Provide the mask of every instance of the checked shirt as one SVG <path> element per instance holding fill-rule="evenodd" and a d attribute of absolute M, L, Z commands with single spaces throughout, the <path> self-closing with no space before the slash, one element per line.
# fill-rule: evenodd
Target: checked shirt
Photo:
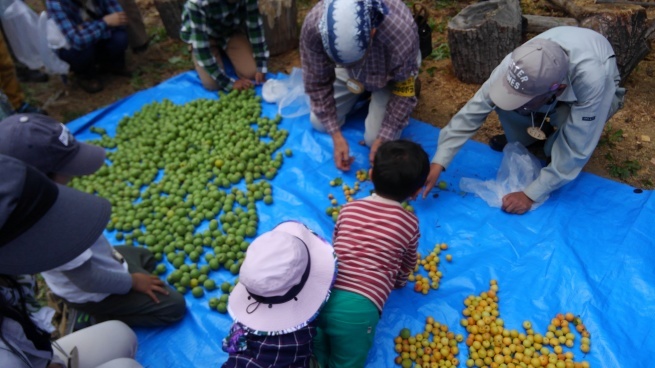
<path fill-rule="evenodd" d="M 257 0 L 242 0 L 232 4 L 225 0 L 190 0 L 185 3 L 182 15 L 182 25 L 180 33 L 181 39 L 193 47 L 193 52 L 196 60 L 216 81 L 221 89 L 226 90 L 231 88 L 234 80 L 226 75 L 218 65 L 216 60 L 211 51 L 211 45 L 215 42 L 220 49 L 225 50 L 230 36 L 239 31 L 243 31 L 247 36 L 253 49 L 254 58 L 259 72 L 266 73 L 269 54 L 263 31 L 263 23 L 259 12 Z"/>
<path fill-rule="evenodd" d="M 46 7 L 49 18 L 53 19 L 70 44 L 73 49 L 80 50 L 86 49 L 99 41 L 103 39 L 109 39 L 111 36 L 111 28 L 101 19 L 85 21 L 83 20 L 80 7 L 73 0 L 46 0 Z M 96 0 L 94 3 L 95 9 L 100 17 L 110 14 L 124 11 L 116 0 Z"/>
<path fill-rule="evenodd" d="M 407 6 L 400 0 L 385 0 L 389 13 L 378 27 L 363 62 L 356 66 L 348 69 L 349 76 L 364 84 L 367 91 L 374 91 L 384 88 L 393 83 L 405 81 L 409 78 L 417 76 L 419 68 L 417 61 L 419 51 L 417 27 Z M 302 28 L 300 40 L 300 49 L 305 91 L 310 97 L 312 111 L 325 127 L 327 132 L 331 134 L 339 130 L 336 105 L 334 97 L 335 64 L 328 56 L 324 49 L 318 25 L 324 10 L 322 3 L 318 3 L 307 15 Z M 378 137 L 383 141 L 393 140 L 402 129 L 409 124 L 409 117 L 418 102 L 416 96 L 405 97 L 392 94 L 387 106 L 385 116 Z"/>
<path fill-rule="evenodd" d="M 234 354 L 230 354 L 227 360 L 222 366 L 222 368 L 302 368 L 309 367 L 312 359 L 312 347 L 313 339 L 317 333 L 316 326 L 316 321 L 312 321 L 310 324 L 296 331 L 286 334 L 270 336 L 260 336 L 252 334 L 247 334 L 247 350 Z"/>

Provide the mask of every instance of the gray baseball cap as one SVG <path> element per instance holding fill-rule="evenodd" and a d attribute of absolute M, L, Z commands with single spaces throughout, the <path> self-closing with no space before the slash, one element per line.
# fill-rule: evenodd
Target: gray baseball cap
<path fill-rule="evenodd" d="M 73 136 L 65 125 L 50 117 L 39 114 L 16 114 L 0 121 L 0 153 L 17 158 L 33 166 L 45 174 L 58 174 L 70 176 L 79 176 L 92 174 L 103 165 L 105 158 L 105 148 L 78 142 Z"/>
<path fill-rule="evenodd" d="M 537 96 L 556 91 L 564 80 L 567 74 L 569 66 L 569 57 L 559 44 L 546 39 L 534 38 L 514 50 L 511 55 L 511 59 L 506 73 L 501 73 L 501 77 L 492 82 L 490 89 L 490 97 L 496 106 L 507 111 L 514 110 L 524 105 Z"/>
<path fill-rule="evenodd" d="M 30 274 L 50 270 L 71 261 L 94 243 L 102 233 L 109 220 L 111 209 L 109 202 L 105 199 L 54 183 L 38 170 L 17 159 L 0 154 L 0 273 L 9 275 Z"/>

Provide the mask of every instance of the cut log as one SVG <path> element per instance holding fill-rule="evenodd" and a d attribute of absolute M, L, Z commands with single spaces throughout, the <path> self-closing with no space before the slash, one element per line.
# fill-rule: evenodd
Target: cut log
<path fill-rule="evenodd" d="M 595 4 L 591 1 L 549 0 L 552 4 L 556 5 L 579 21 L 581 27 L 592 29 L 605 36 L 613 47 L 621 77 L 622 85 L 637 65 L 650 51 L 650 45 L 649 38 L 655 29 L 654 22 L 648 20 L 646 11 L 642 6 L 625 4 L 615 5 L 607 5 Z"/>
<path fill-rule="evenodd" d="M 522 22 L 520 5 L 518 0 L 491 0 L 474 4 L 465 8 L 448 22 L 448 44 L 450 49 L 451 59 L 456 77 L 463 82 L 481 84 L 488 78 L 491 72 L 501 61 L 508 54 L 521 44 Z"/>
<path fill-rule="evenodd" d="M 263 20 L 266 40 L 269 50 L 271 56 L 278 55 L 298 47 L 299 39 L 299 31 L 297 15 L 297 6 L 295 0 L 259 0 L 259 9 Z"/>
<path fill-rule="evenodd" d="M 168 36 L 174 39 L 179 39 L 179 35 L 181 26 L 181 17 L 182 11 L 185 1 L 183 0 L 154 0 L 154 4 L 159 14 Z"/>
<path fill-rule="evenodd" d="M 539 34 L 545 31 L 555 27 L 562 26 L 578 26 L 578 22 L 575 18 L 554 17 L 534 15 L 522 15 L 527 21 L 527 26 L 526 33 L 535 34 Z"/>

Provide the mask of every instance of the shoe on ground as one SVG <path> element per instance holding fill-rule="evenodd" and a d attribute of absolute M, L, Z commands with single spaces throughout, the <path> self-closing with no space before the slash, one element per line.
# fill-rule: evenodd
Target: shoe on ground
<path fill-rule="evenodd" d="M 44 83 L 49 80 L 49 75 L 38 70 L 31 70 L 33 69 L 18 67 L 20 68 L 16 68 L 17 76 L 20 82 L 29 82 Z"/>
<path fill-rule="evenodd" d="M 85 91 L 89 93 L 96 93 L 102 91 L 104 87 L 102 82 L 99 78 L 90 76 L 79 76 L 77 79 L 77 85 Z"/>
<path fill-rule="evenodd" d="M 16 113 L 33 113 L 45 115 L 48 115 L 46 111 L 38 107 L 31 105 L 26 102 L 24 102 L 17 110 L 16 108 Z"/>
<path fill-rule="evenodd" d="M 140 54 L 146 52 L 150 44 L 154 38 L 154 35 L 151 35 L 146 42 L 140 46 L 134 47 L 132 49 L 133 54 Z"/>
<path fill-rule="evenodd" d="M 95 318 L 87 313 L 71 308 L 69 314 L 71 326 L 70 332 L 75 332 L 90 326 L 96 324 Z"/>
<path fill-rule="evenodd" d="M 100 70 L 103 73 L 121 77 L 130 78 L 133 76 L 133 72 L 125 67 L 116 67 L 106 66 L 102 67 L 101 65 Z"/>
<path fill-rule="evenodd" d="M 489 141 L 489 145 L 491 149 L 498 152 L 502 152 L 507 143 L 507 139 L 505 135 L 504 134 L 500 134 L 500 135 L 493 136 Z"/>

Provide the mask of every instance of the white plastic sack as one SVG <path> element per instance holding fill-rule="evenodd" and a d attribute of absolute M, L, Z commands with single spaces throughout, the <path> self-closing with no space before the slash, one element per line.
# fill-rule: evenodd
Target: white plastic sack
<path fill-rule="evenodd" d="M 472 178 L 462 178 L 460 181 L 460 189 L 466 192 L 470 192 L 475 194 L 487 202 L 489 206 L 501 208 L 502 204 L 502 198 L 509 193 L 522 191 L 537 178 L 542 167 L 540 161 L 518 142 L 513 142 L 506 145 L 503 151 L 504 155 L 497 175 L 496 180 L 489 180 L 485 181 Z M 542 203 L 535 203 L 530 210 L 533 210 L 539 207 Z"/>
<path fill-rule="evenodd" d="M 309 96 L 305 94 L 302 76 L 302 69 L 297 68 L 293 68 L 291 75 L 286 79 L 270 79 L 265 82 L 262 88 L 262 96 L 265 101 L 271 103 L 278 103 L 278 112 L 282 117 L 291 118 L 302 116 L 310 113 L 310 103 Z"/>
<path fill-rule="evenodd" d="M 7 39 L 10 44 L 15 56 L 18 60 L 29 68 L 35 70 L 41 68 L 43 64 L 38 47 L 39 42 L 38 17 L 36 13 L 27 5 L 22 0 L 15 0 L 6 10 L 2 15 L 2 23 Z"/>
<path fill-rule="evenodd" d="M 50 18 L 49 20 L 45 11 L 40 14 L 38 24 L 40 36 L 39 39 L 39 53 L 47 73 L 52 74 L 66 75 L 69 71 L 69 64 L 59 58 L 52 48 L 59 49 L 57 48 L 68 47 L 68 42 L 55 23 Z M 53 42 L 58 47 L 53 47 Z"/>

